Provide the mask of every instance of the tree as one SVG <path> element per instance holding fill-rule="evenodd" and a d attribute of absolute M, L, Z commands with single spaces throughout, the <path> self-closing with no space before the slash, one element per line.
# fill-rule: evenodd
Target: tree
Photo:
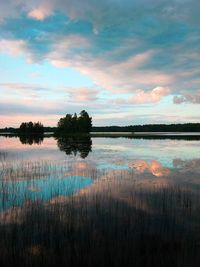
<path fill-rule="evenodd" d="M 72 118 L 72 125 L 73 129 L 72 130 L 73 132 L 77 132 L 78 131 L 78 127 L 77 122 L 78 122 L 78 118 L 76 113 L 75 112 Z"/>
<path fill-rule="evenodd" d="M 58 128 L 60 132 L 66 132 L 71 133 L 73 131 L 73 127 L 72 116 L 71 114 L 66 114 L 66 116 L 60 119 L 58 123 Z"/>
<path fill-rule="evenodd" d="M 22 122 L 19 128 L 19 133 L 24 135 L 37 134 L 43 134 L 44 132 L 44 126 L 39 122 L 34 123 L 30 121 L 31 122 Z"/>
<path fill-rule="evenodd" d="M 80 117 L 78 119 L 78 123 L 80 128 L 82 132 L 90 132 L 92 128 L 92 118 L 88 116 L 90 115 L 84 110 L 83 109 L 80 113 Z"/>
<path fill-rule="evenodd" d="M 67 113 L 65 117 L 59 119 L 57 126 L 58 126 L 57 132 L 58 134 L 62 134 L 81 133 L 88 133 L 91 131 L 92 125 L 92 119 L 85 110 L 81 111 L 78 117 L 76 113 L 74 115 L 68 114 Z"/>

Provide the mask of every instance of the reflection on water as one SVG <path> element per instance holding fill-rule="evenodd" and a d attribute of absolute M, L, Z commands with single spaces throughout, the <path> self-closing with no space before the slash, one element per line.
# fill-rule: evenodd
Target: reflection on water
<path fill-rule="evenodd" d="M 4 211 L 11 207 L 15 206 L 20 207 L 25 203 L 27 199 L 30 201 L 36 201 L 40 200 L 45 201 L 49 201 L 55 197 L 59 195 L 69 196 L 73 194 L 83 188 L 87 187 L 92 183 L 92 179 L 89 177 L 74 176 L 70 176 L 62 177 L 62 179 L 55 179 L 55 176 L 51 176 L 46 179 L 33 179 L 29 180 L 25 179 L 17 180 L 7 180 L 4 184 L 3 191 L 4 197 L 6 194 L 6 197 L 1 198 L 0 207 L 0 211 Z M 13 186 L 13 181 L 15 181 L 15 186 Z"/>
<path fill-rule="evenodd" d="M 183 184 L 188 184 L 192 189 L 200 187 L 199 175 L 200 173 L 199 141 L 195 140 L 188 141 L 184 140 L 157 140 L 118 138 L 91 138 L 87 136 L 77 137 L 48 138 L 38 137 L 25 137 L 20 136 L 20 138 L 15 137 L 11 138 L 0 137 L 0 159 L 1 171 L 0 169 L 2 188 L 6 189 L 1 192 L 1 201 L 4 201 L 3 207 L 8 207 L 12 206 L 12 202 L 8 195 L 16 196 L 23 195 L 29 196 L 33 194 L 36 200 L 38 198 L 45 200 L 61 195 L 68 196 L 70 191 L 73 193 L 89 184 L 87 179 L 91 179 L 90 186 L 90 190 L 98 185 L 107 184 L 104 182 L 111 174 L 112 178 L 119 174 L 125 178 L 134 176 L 134 180 L 138 181 L 145 184 L 150 188 L 156 184 L 161 186 Z M 71 180 L 70 184 L 74 189 L 69 189 L 65 179 Z M 62 183 L 57 183 L 57 180 L 62 181 L 65 190 L 58 190 Z M 79 177 L 80 184 L 78 186 L 76 178 L 73 182 L 73 177 Z M 45 184 L 45 190 L 39 183 Z M 50 196 L 47 198 L 47 190 Z M 8 199 L 9 204 L 5 204 Z M 18 204 L 24 202 L 20 200 Z M 17 193 L 14 195 L 15 188 Z M 33 189 L 30 194 L 30 188 Z M 92 185 L 95 180 L 94 186 Z"/>
<path fill-rule="evenodd" d="M 44 138 L 43 135 L 34 135 L 28 136 L 24 135 L 20 135 L 19 138 L 21 143 L 24 144 L 32 145 L 34 144 L 38 144 L 38 145 L 42 143 Z"/>
<path fill-rule="evenodd" d="M 159 177 L 162 176 L 166 176 L 170 174 L 170 169 L 166 168 L 164 168 L 160 162 L 153 160 L 155 161 L 146 162 L 148 161 L 142 160 L 136 160 L 134 161 L 130 161 L 129 163 L 129 167 L 134 169 L 136 172 L 143 173 L 146 171 L 150 172 L 151 173 L 155 176 Z"/>
<path fill-rule="evenodd" d="M 88 136 L 83 136 L 75 137 L 77 136 L 73 136 L 71 137 L 60 137 L 56 138 L 57 142 L 57 145 L 60 150 L 66 153 L 66 155 L 72 155 L 76 156 L 79 152 L 81 158 L 86 158 L 88 155 L 92 150 L 92 141 L 90 137 Z M 43 143 L 44 137 L 43 135 L 33 135 L 29 136 L 23 135 L 19 135 L 21 136 L 18 136 L 21 143 L 21 144 L 26 145 L 33 145 L 35 144 L 40 145 Z"/>
<path fill-rule="evenodd" d="M 21 266 L 55 266 L 59 262 L 61 266 L 132 266 L 133 262 L 138 266 L 178 266 L 189 267 L 192 259 L 193 266 L 199 266 L 200 214 L 200 165 L 199 140 L 178 140 L 164 139 L 160 140 L 117 138 L 62 138 L 56 139 L 52 137 L 39 140 L 0 137 L 0 245 L 1 253 L 0 262 L 1 266 L 15 266 L 15 262 L 20 262 Z M 109 262 L 104 261 L 109 258 Z"/>
<path fill-rule="evenodd" d="M 68 155 L 74 154 L 72 155 L 76 156 L 78 152 L 79 153 L 81 158 L 86 158 L 88 155 L 92 150 L 92 141 L 90 137 L 88 136 L 80 136 L 78 137 L 75 136 L 71 137 L 61 137 L 57 138 L 57 144 L 60 150 L 64 152 Z"/>

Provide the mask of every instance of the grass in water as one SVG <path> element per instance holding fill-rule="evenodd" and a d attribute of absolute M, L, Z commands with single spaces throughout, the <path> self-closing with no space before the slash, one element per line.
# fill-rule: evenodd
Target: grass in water
<path fill-rule="evenodd" d="M 199 252 L 200 244 L 200 201 L 198 191 L 188 186 L 173 185 L 169 183 L 152 182 L 150 177 L 142 180 L 132 171 L 113 171 L 102 173 L 97 171 L 84 162 L 68 163 L 62 165 L 45 162 L 22 162 L 17 165 L 12 164 L 2 165 L 1 182 L 0 244 L 0 266 L 121 266 L 199 266 L 200 260 Z M 91 178 L 90 183 L 82 185 L 89 177 Z M 48 194 L 46 193 L 44 187 L 48 187 Z M 81 177 L 80 181 L 75 179 Z"/>

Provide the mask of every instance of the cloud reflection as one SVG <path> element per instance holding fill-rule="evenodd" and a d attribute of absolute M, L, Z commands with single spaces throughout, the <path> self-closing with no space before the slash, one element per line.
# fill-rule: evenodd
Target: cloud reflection
<path fill-rule="evenodd" d="M 154 176 L 159 177 L 166 176 L 170 174 L 170 170 L 167 168 L 163 167 L 161 163 L 155 160 L 149 162 L 144 160 L 134 160 L 129 162 L 128 166 L 134 170 L 139 173 L 143 173 L 147 171 L 153 174 Z"/>
<path fill-rule="evenodd" d="M 175 159 L 173 160 L 173 164 L 174 168 L 176 168 L 180 169 L 184 172 L 188 172 L 200 174 L 200 159 L 196 158 L 196 159 L 189 160 Z"/>

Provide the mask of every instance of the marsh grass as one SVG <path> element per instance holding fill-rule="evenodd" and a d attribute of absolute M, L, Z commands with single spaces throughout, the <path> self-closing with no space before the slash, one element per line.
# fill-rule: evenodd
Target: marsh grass
<path fill-rule="evenodd" d="M 198 190 L 193 192 L 189 186 L 170 185 L 165 187 L 157 186 L 146 187 L 138 183 L 132 171 L 127 179 L 126 172 L 115 172 L 111 175 L 106 173 L 98 173 L 95 169 L 89 168 L 78 170 L 69 162 L 61 165 L 47 162 L 22 162 L 17 165 L 0 165 L 4 169 L 1 182 L 1 200 L 4 204 L 0 219 L 0 266 L 12 266 L 124 266 L 199 266 L 200 262 L 199 250 L 200 246 L 200 202 Z M 51 179 L 60 180 L 57 195 L 53 194 L 55 188 L 50 188 L 52 194 L 48 200 L 42 197 L 30 199 L 26 191 L 23 191 L 23 202 L 18 203 L 17 199 L 21 193 L 19 185 L 21 181 L 29 181 L 32 186 L 40 179 Z M 69 195 L 64 195 L 61 188 L 67 185 L 62 182 L 62 177 L 67 176 L 92 177 L 94 183 L 79 192 L 75 191 Z M 69 183 L 66 187 L 74 187 L 73 183 Z M 66 192 L 70 188 L 65 188 Z M 9 201 L 9 206 L 5 205 Z"/>

